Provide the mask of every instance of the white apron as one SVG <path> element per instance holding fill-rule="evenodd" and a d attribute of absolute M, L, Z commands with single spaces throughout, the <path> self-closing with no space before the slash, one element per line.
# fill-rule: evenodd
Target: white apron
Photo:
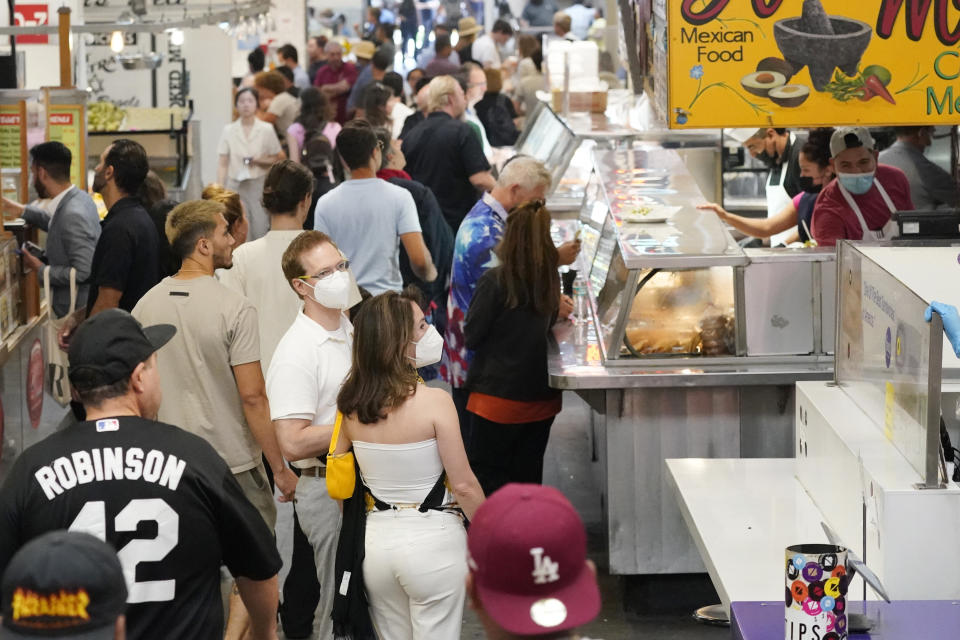
<path fill-rule="evenodd" d="M 839 189 L 847 203 L 856 215 L 861 226 L 863 234 L 862 240 L 887 240 L 895 238 L 899 235 L 899 228 L 897 222 L 891 217 L 880 230 L 870 230 L 867 225 L 860 209 L 858 205 L 848 190 L 838 181 Z M 887 206 L 892 214 L 896 211 L 896 207 L 880 182 L 875 178 L 874 183 Z"/>
<path fill-rule="evenodd" d="M 790 158 L 786 158 L 780 168 L 779 180 L 776 184 L 772 184 L 775 173 L 772 169 L 766 183 L 765 192 L 767 204 L 767 217 L 770 218 L 778 214 L 792 202 L 792 198 L 787 192 L 784 186 L 785 178 Z M 784 242 L 785 239 L 793 233 L 794 229 L 793 228 L 770 237 L 770 246 L 775 246 Z M 796 144 L 795 136 L 791 133 L 790 138 L 790 146 Z"/>

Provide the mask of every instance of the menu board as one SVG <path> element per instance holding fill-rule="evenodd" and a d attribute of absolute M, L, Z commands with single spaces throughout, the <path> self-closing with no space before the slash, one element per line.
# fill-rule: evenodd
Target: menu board
<path fill-rule="evenodd" d="M 47 118 L 47 140 L 60 142 L 69 148 L 74 160 L 71 164 L 70 177 L 71 183 L 85 190 L 85 177 L 81 170 L 85 165 L 85 150 L 83 130 L 84 106 L 75 104 L 50 104 Z"/>
<path fill-rule="evenodd" d="M 19 104 L 0 104 L 0 168 L 19 170 L 22 162 L 22 145 L 24 121 Z M 20 200 L 20 183 L 19 176 L 9 173 L 0 178 L 0 192 L 3 196 L 16 200 Z M 5 217 L 0 212 L 0 218 Z"/>
<path fill-rule="evenodd" d="M 19 104 L 0 104 L 0 167 L 7 168 L 19 168 L 21 159 L 21 139 L 22 121 Z"/>
<path fill-rule="evenodd" d="M 960 51 L 957 46 L 960 41 L 960 3 L 947 1 L 841 0 L 668 0 L 669 125 L 673 128 L 717 128 L 722 127 L 956 124 L 960 110 Z"/>

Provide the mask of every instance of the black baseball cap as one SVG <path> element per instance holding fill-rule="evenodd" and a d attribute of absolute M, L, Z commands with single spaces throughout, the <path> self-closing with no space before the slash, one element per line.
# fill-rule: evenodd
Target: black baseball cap
<path fill-rule="evenodd" d="M 0 638 L 30 639 L 40 637 L 52 637 L 91 640 L 113 640 L 115 620 L 126 610 L 127 591 L 122 567 L 112 546 L 89 534 L 62 530 L 47 533 L 27 543 L 13 556 L 3 576 L 0 591 L 3 621 L 0 630 Z"/>
<path fill-rule="evenodd" d="M 144 327 L 129 313 L 120 309 L 110 309 L 101 312 L 85 321 L 79 326 L 71 340 L 68 352 L 70 382 L 76 386 L 75 374 L 82 372 L 86 390 L 115 383 L 129 376 L 137 366 L 170 340 L 176 334 L 176 326 L 166 324 Z"/>

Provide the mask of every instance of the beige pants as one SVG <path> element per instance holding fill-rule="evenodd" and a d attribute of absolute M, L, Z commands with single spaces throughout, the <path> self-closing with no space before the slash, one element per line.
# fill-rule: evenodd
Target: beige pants
<path fill-rule="evenodd" d="M 262 461 L 258 466 L 246 471 L 234 475 L 245 495 L 261 515 L 271 531 L 275 530 L 277 515 L 277 511 L 273 495 L 266 474 Z"/>

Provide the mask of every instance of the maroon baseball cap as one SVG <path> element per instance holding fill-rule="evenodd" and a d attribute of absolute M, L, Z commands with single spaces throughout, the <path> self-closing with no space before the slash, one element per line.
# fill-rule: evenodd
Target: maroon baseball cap
<path fill-rule="evenodd" d="M 488 497 L 476 512 L 468 533 L 469 564 L 478 596 L 489 616 L 507 632 L 522 635 L 535 635 L 567 630 L 589 622 L 598 615 L 601 603 L 595 572 L 587 565 L 585 528 L 577 512 L 563 494 L 554 488 L 531 484 L 508 484 Z"/>

